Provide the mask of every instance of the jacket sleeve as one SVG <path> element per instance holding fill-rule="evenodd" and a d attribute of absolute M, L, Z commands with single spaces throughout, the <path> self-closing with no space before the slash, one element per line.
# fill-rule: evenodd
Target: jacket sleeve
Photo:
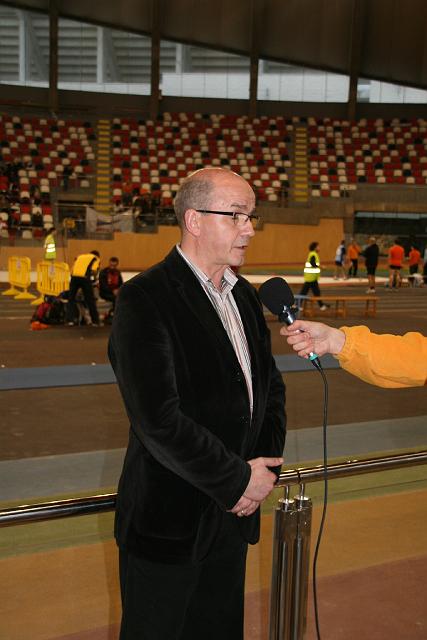
<path fill-rule="evenodd" d="M 270 353 L 270 380 L 267 395 L 264 417 L 256 448 L 253 455 L 255 458 L 261 456 L 266 457 L 282 457 L 285 444 L 287 418 L 285 409 L 286 397 L 286 388 L 280 372 L 277 367 L 274 357 L 271 354 L 271 344 L 270 333 L 265 323 L 264 315 L 262 314 L 262 319 L 268 338 L 268 349 Z M 261 313 L 262 313 L 262 304 L 256 293 L 257 302 Z M 280 467 L 272 468 L 277 476 L 280 472 Z"/>
<path fill-rule="evenodd" d="M 265 414 L 254 457 L 282 457 L 284 448 L 286 436 L 286 425 L 287 419 L 285 409 L 285 400 L 286 396 L 285 387 L 281 374 L 277 368 L 273 356 L 271 356 L 271 378 Z M 280 472 L 280 467 L 270 468 L 278 476 Z"/>
<path fill-rule="evenodd" d="M 99 273 L 99 286 L 101 291 L 109 290 L 107 279 L 106 269 L 102 269 Z"/>
<path fill-rule="evenodd" d="M 174 346 L 165 323 L 150 296 L 139 286 L 133 283 L 127 283 L 120 289 L 109 346 L 109 355 L 125 404 L 134 434 L 143 445 L 158 462 L 212 498 L 224 509 L 231 509 L 244 493 L 250 478 L 250 466 L 240 457 L 228 449 L 216 435 L 182 411 L 177 386 L 174 358 Z"/>
<path fill-rule="evenodd" d="M 386 334 L 380 335 L 372 333 L 366 326 L 342 327 L 346 337 L 344 347 L 338 357 L 341 366 L 350 373 L 371 384 L 383 387 L 396 388 L 425 385 L 427 378 L 427 338 L 419 333 L 413 332 L 400 336 Z"/>

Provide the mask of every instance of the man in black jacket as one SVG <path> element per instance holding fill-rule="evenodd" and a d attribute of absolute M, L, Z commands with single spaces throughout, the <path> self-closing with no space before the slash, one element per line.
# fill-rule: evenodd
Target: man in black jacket
<path fill-rule="evenodd" d="M 370 237 L 368 246 L 364 249 L 363 254 L 365 261 L 369 285 L 367 293 L 376 293 L 375 285 L 375 281 L 376 271 L 378 265 L 379 255 L 379 248 L 376 242 L 375 237 Z"/>
<path fill-rule="evenodd" d="M 272 356 L 269 332 L 256 291 L 228 267 L 240 267 L 253 232 L 255 196 L 247 181 L 225 169 L 201 169 L 183 181 L 174 205 L 182 235 L 181 241 L 162 262 L 124 284 L 118 299 L 108 351 L 131 423 L 129 443 L 118 491 L 115 533 L 120 552 L 120 575 L 123 611 L 120 640 L 219 640 L 242 640 L 244 583 L 247 543 L 257 543 L 259 536 L 260 503 L 272 492 L 280 466 L 285 437 L 284 384 Z"/>

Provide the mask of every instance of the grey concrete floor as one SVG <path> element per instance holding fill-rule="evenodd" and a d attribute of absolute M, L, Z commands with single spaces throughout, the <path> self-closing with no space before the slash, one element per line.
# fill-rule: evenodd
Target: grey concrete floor
<path fill-rule="evenodd" d="M 120 468 L 122 453 L 127 441 L 128 423 L 117 387 L 113 384 L 100 384 L 96 376 L 88 376 L 80 386 L 71 386 L 0 390 L 0 482 L 4 488 L 3 500 L 14 500 L 14 496 L 45 495 L 48 486 L 52 494 L 89 490 L 114 484 Z M 329 431 L 336 443 L 336 455 L 348 455 L 427 445 L 427 395 L 424 388 L 393 390 L 379 389 L 359 381 L 339 369 L 327 370 L 329 385 Z M 12 377 L 17 375 L 16 368 L 25 368 L 36 373 L 38 367 L 62 367 L 72 365 L 86 365 L 85 372 L 96 364 L 104 371 L 107 363 L 106 348 L 109 332 L 108 326 L 99 329 L 61 326 L 38 332 L 29 331 L 29 324 L 32 308 L 28 303 L 0 296 L 0 364 Z M 298 462 L 319 458 L 319 429 L 322 423 L 323 403 L 323 384 L 316 370 L 284 373 L 287 388 L 288 436 L 286 460 Z M 355 305 L 345 324 L 367 324 L 376 332 L 402 333 L 412 330 L 427 331 L 427 289 L 407 289 L 394 294 L 382 289 L 377 292 L 380 298 L 377 317 L 366 319 Z M 292 352 L 279 333 L 279 323 L 269 317 L 274 354 L 288 355 Z M 342 320 L 333 318 L 328 311 L 324 320 L 335 326 L 343 324 Z M 345 294 L 357 295 L 362 289 L 353 285 Z"/>

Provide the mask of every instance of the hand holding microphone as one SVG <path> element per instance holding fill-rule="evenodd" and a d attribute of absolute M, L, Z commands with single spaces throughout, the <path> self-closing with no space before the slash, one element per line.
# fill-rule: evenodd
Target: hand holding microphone
<path fill-rule="evenodd" d="M 345 342 L 345 335 L 343 331 L 334 328 L 322 323 L 300 320 L 296 320 L 291 326 L 280 328 L 280 334 L 287 337 L 287 341 L 300 356 L 308 358 L 310 353 L 314 351 L 320 356 L 329 353 L 333 355 L 338 355 L 341 351 Z"/>

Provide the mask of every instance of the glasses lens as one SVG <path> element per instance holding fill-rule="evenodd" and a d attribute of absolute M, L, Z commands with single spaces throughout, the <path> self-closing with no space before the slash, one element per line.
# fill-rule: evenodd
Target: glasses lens
<path fill-rule="evenodd" d="M 247 223 L 249 219 L 252 224 L 255 229 L 256 228 L 259 220 L 259 216 L 243 214 L 244 213 L 235 213 L 234 216 L 234 221 L 236 226 L 241 227 L 245 226 Z"/>

